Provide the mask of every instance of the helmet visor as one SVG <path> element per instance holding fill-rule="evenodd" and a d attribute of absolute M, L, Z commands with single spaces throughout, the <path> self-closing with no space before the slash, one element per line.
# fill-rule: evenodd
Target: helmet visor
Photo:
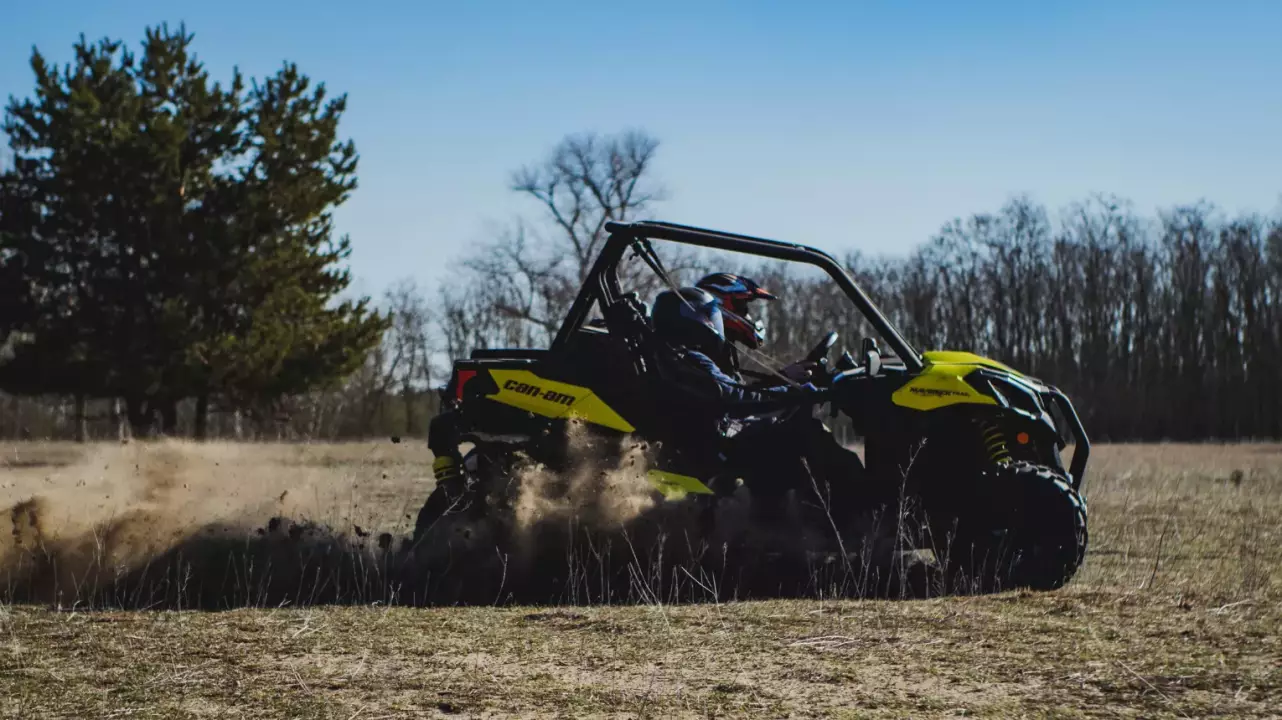
<path fill-rule="evenodd" d="M 688 296 L 678 309 L 681 315 L 711 330 L 721 340 L 725 340 L 725 331 L 724 318 L 721 307 L 721 303 L 715 296 L 705 293 L 706 302 Z"/>
<path fill-rule="evenodd" d="M 721 339 L 725 339 L 724 317 L 718 304 L 714 302 L 710 308 L 709 314 L 712 328 Z"/>

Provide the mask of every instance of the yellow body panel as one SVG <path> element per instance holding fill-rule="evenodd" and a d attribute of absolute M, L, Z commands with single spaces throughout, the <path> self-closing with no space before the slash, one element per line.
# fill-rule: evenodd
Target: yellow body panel
<path fill-rule="evenodd" d="M 678 500 L 691 493 L 698 494 L 713 494 L 712 490 L 696 478 L 669 472 L 657 470 L 648 470 L 647 478 L 655 488 L 669 500 Z"/>
<path fill-rule="evenodd" d="M 633 432 L 635 428 L 596 396 L 590 389 L 565 383 L 544 379 L 527 370 L 514 370 L 492 369 L 490 373 L 498 388 L 497 392 L 486 397 L 501 403 L 546 417 L 557 419 L 575 417 L 599 425 L 624 432 Z"/>
<path fill-rule="evenodd" d="M 928 365 L 981 365 L 1011 373 L 1018 376 L 1022 374 L 1010 367 L 999 362 L 972 353 L 959 351 L 927 351 L 922 354 Z"/>
<path fill-rule="evenodd" d="M 922 355 L 928 361 L 922 372 L 892 394 L 892 403 L 915 410 L 931 410 L 957 404 L 977 404 L 996 405 L 996 400 L 975 390 L 963 379 L 982 365 L 1015 372 L 998 363 L 969 353 L 953 352 L 927 352 Z"/>

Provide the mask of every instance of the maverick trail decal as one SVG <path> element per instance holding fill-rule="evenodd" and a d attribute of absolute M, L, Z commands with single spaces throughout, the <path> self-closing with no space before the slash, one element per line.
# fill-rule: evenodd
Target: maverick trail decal
<path fill-rule="evenodd" d="M 995 400 L 972 387 L 964 379 L 978 368 L 980 364 L 940 363 L 929 363 L 920 372 L 892 394 L 892 402 L 897 406 L 923 411 L 959 404 L 994 405 Z M 963 354 L 952 353 L 944 357 L 958 356 L 969 357 Z"/>
<path fill-rule="evenodd" d="M 955 396 L 956 397 L 969 397 L 967 393 L 947 389 L 933 388 L 911 387 L 910 391 L 915 394 L 937 397 Z"/>

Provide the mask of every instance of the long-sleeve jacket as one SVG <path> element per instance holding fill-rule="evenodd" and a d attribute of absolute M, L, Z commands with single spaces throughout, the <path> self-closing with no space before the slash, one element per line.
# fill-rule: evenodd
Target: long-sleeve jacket
<path fill-rule="evenodd" d="M 767 412 L 787 407 L 815 402 L 818 391 L 809 383 L 798 390 L 783 384 L 765 387 L 749 387 L 738 378 L 728 374 L 706 354 L 695 350 L 683 348 L 679 352 L 675 381 L 680 385 L 680 389 L 707 403 L 710 409 L 730 417 L 742 417 L 760 412 Z"/>

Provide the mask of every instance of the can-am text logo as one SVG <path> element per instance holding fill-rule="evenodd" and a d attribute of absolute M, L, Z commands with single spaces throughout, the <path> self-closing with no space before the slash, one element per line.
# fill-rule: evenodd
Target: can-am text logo
<path fill-rule="evenodd" d="M 504 383 L 503 388 L 516 393 L 538 398 L 568 406 L 572 405 L 576 399 L 574 396 L 550 390 L 545 390 L 537 386 L 510 379 Z"/>

